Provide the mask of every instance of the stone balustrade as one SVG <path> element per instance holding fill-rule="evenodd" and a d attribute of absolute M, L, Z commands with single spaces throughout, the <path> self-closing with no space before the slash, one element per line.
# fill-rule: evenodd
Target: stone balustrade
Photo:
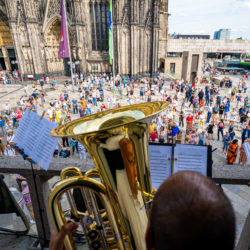
<path fill-rule="evenodd" d="M 30 163 L 26 161 L 25 162 L 21 156 L 16 156 L 14 157 L 0 157 L 0 173 L 13 174 L 19 174 L 26 178 L 29 186 L 37 228 L 39 241 L 42 245 L 46 245 L 48 242 L 52 228 L 49 220 L 47 202 L 50 191 L 48 183 L 49 179 L 55 176 L 59 176 L 62 169 L 69 166 L 76 166 L 84 173 L 95 166 L 89 157 L 84 161 L 77 158 L 58 158 L 52 160 L 48 171 L 34 169 L 35 180 L 37 185 L 39 196 L 36 195 L 34 179 Z M 218 166 L 213 166 L 212 177 L 219 185 L 224 184 L 250 185 L 250 170 L 249 166 L 235 165 L 230 165 Z M 247 250 L 250 245 L 250 211 L 249 213 L 236 248 L 238 250 Z M 40 202 L 40 212 L 38 205 Z"/>

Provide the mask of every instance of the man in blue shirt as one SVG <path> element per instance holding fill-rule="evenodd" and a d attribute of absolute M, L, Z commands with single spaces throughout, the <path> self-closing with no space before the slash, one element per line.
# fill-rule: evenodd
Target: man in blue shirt
<path fill-rule="evenodd" d="M 209 123 L 212 115 L 212 111 L 213 109 L 211 104 L 210 104 L 207 109 L 207 118 L 206 123 Z"/>
<path fill-rule="evenodd" d="M 65 91 L 64 97 L 65 101 L 67 101 L 69 97 L 68 93 Z"/>
<path fill-rule="evenodd" d="M 224 114 L 224 119 L 227 120 L 229 109 L 229 107 L 228 102 L 225 107 Z"/>
<path fill-rule="evenodd" d="M 175 125 L 177 124 L 174 122 L 172 128 L 172 135 L 173 143 L 175 143 L 176 138 L 177 140 L 177 135 L 179 131 L 179 127 Z"/>
<path fill-rule="evenodd" d="M 77 101 L 74 97 L 72 101 L 73 105 L 73 113 L 76 114 L 78 113 L 78 110 Z"/>
<path fill-rule="evenodd" d="M 5 134 L 5 120 L 1 115 L 0 117 L 0 128 L 2 132 L 3 137 Z"/>

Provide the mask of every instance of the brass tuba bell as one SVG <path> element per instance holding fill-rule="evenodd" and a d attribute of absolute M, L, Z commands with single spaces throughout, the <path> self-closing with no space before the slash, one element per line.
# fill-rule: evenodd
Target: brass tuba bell
<path fill-rule="evenodd" d="M 62 180 L 55 185 L 49 197 L 49 210 L 51 221 L 57 233 L 66 222 L 66 217 L 69 212 L 80 224 L 80 228 L 85 235 L 90 249 L 133 249 L 142 250 L 146 249 L 145 240 L 145 235 L 148 219 L 147 203 L 153 198 L 152 191 L 148 153 L 148 129 L 153 116 L 165 110 L 168 106 L 168 102 L 151 102 L 146 103 L 122 107 L 78 119 L 58 127 L 51 131 L 51 135 L 57 137 L 75 137 L 84 145 L 95 163 L 96 168 L 89 171 L 82 175 L 79 169 L 72 167 L 67 168 L 61 172 L 61 176 Z M 61 197 L 65 193 L 70 204 L 70 211 L 63 211 L 61 204 Z M 77 249 L 71 235 L 67 235 L 64 244 L 67 249 Z"/>

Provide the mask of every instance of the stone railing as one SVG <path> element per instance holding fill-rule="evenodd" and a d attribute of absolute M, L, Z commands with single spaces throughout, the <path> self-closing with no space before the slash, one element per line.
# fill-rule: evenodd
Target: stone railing
<path fill-rule="evenodd" d="M 35 185 L 30 163 L 26 161 L 20 156 L 16 156 L 14 157 L 0 157 L 0 173 L 13 174 L 19 174 L 26 178 L 29 187 L 34 213 L 37 228 L 38 236 L 39 241 L 42 246 L 46 245 L 50 236 L 52 229 L 49 218 L 48 213 L 48 208 L 47 203 L 50 191 L 48 180 L 55 176 L 60 176 L 61 170 L 68 166 L 75 166 L 81 169 L 84 174 L 88 170 L 94 167 L 92 160 L 88 159 L 83 161 L 77 158 L 58 158 L 51 161 L 50 167 L 48 171 L 42 170 L 38 170 L 34 166 L 34 172 L 38 195 L 38 197 L 36 193 Z"/>
<path fill-rule="evenodd" d="M 92 160 L 89 157 L 84 161 L 77 158 L 69 158 L 65 159 L 61 158 L 53 159 L 51 163 L 48 171 L 34 169 L 35 179 L 37 186 L 39 196 L 36 195 L 34 179 L 33 176 L 30 163 L 26 161 L 20 156 L 14 157 L 0 157 L 0 173 L 13 174 L 19 174 L 26 178 L 28 183 L 32 202 L 40 244 L 45 246 L 48 241 L 52 229 L 48 215 L 48 211 L 47 202 L 50 191 L 48 181 L 51 178 L 55 176 L 59 176 L 62 169 L 69 166 L 75 166 L 81 169 L 82 173 L 84 173 L 88 170 L 94 167 Z M 219 184 L 250 185 L 250 168 L 247 166 L 239 166 L 231 165 L 217 166 L 213 166 L 212 176 L 213 180 Z M 239 240 L 236 247 L 237 250 L 247 250 L 250 245 L 250 212 L 249 212 Z M 38 205 L 40 202 L 40 210 Z"/>

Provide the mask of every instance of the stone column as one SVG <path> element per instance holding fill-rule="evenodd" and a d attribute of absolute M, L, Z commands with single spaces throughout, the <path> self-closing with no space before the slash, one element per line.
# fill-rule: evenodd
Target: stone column
<path fill-rule="evenodd" d="M 42 49 L 41 44 L 40 28 L 38 24 L 36 23 L 31 22 L 27 22 L 27 29 L 29 42 L 30 44 L 31 54 L 33 65 L 33 74 L 40 74 L 44 73 L 44 71 L 42 63 L 43 59 L 41 57 L 42 53 L 41 52 Z"/>
<path fill-rule="evenodd" d="M 5 64 L 7 70 L 11 70 L 11 63 L 9 57 L 8 52 L 6 48 L 7 47 L 1 47 L 1 49 L 2 51 Z"/>
<path fill-rule="evenodd" d="M 76 60 L 80 60 L 80 71 L 83 73 L 87 73 L 87 63 L 86 59 L 87 55 L 86 56 L 87 49 L 87 45 L 88 43 L 92 44 L 91 43 L 88 39 L 88 32 L 89 28 L 85 25 L 90 18 L 90 9 L 89 4 L 83 1 L 75 0 L 72 1 L 73 6 L 73 10 L 74 16 L 72 17 L 74 21 L 73 22 L 72 29 L 73 29 L 75 33 L 76 47 L 77 45 L 76 52 Z"/>
<path fill-rule="evenodd" d="M 190 69 L 189 71 L 190 65 L 190 61 L 189 56 L 190 58 L 190 53 L 188 51 L 184 51 L 183 54 L 182 69 L 182 71 L 181 78 L 184 79 L 184 80 L 189 82 L 190 80 Z"/>
<path fill-rule="evenodd" d="M 23 62 L 25 61 L 23 50 L 23 46 L 25 39 L 24 34 L 25 33 L 21 31 L 20 26 L 18 29 L 15 21 L 11 21 L 13 22 L 9 22 L 9 25 L 12 36 L 13 41 L 15 48 L 16 57 L 18 61 Z M 26 64 L 18 64 L 18 70 L 21 74 L 25 74 L 28 73 L 28 65 Z"/>

